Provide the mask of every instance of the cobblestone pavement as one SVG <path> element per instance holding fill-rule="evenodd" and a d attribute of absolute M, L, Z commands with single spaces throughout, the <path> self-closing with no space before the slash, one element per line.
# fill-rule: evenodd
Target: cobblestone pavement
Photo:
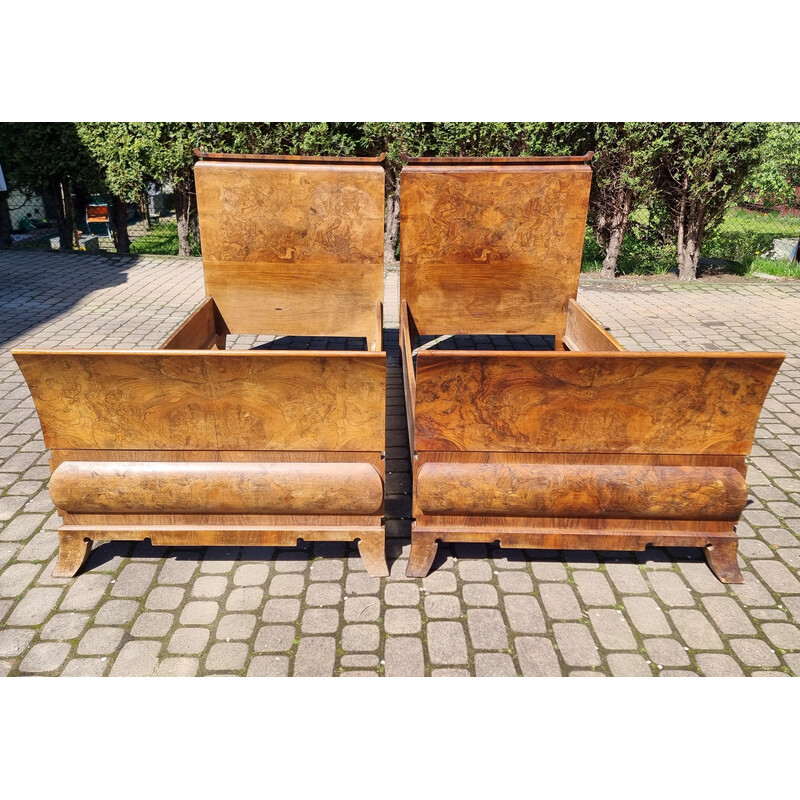
<path fill-rule="evenodd" d="M 404 578 L 409 546 L 409 462 L 396 332 L 397 274 L 387 275 L 386 343 L 388 355 L 387 506 L 391 577 L 377 580 L 366 575 L 354 546 L 327 543 L 296 548 L 155 548 L 146 543 L 97 544 L 83 573 L 74 579 L 52 579 L 59 521 L 48 495 L 48 458 L 29 391 L 7 350 L 11 347 L 153 348 L 203 297 L 201 264 L 195 259 L 129 258 L 11 251 L 0 258 L 0 675 L 206 675 L 618 675 L 633 676 L 800 675 L 800 494 L 800 285 L 794 283 L 613 284 L 584 280 L 579 299 L 626 347 L 651 350 L 785 350 L 788 354 L 762 415 L 748 475 L 751 501 L 738 528 L 744 586 L 722 586 L 708 570 L 698 549 L 659 549 L 638 553 L 501 551 L 481 546 L 442 547 L 433 572 L 422 580 Z M 253 337 L 236 337 L 233 347 L 253 346 Z"/>

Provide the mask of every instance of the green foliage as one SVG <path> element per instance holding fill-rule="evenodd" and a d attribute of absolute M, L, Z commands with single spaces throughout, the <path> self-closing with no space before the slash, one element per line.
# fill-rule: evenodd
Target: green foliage
<path fill-rule="evenodd" d="M 727 214 L 724 220 L 712 234 L 705 240 L 702 255 L 706 257 L 724 258 L 739 262 L 746 268 L 751 267 L 758 256 L 772 250 L 774 239 L 783 238 L 800 237 L 800 217 L 782 216 L 777 212 L 767 214 L 735 209 Z"/>
<path fill-rule="evenodd" d="M 753 195 L 755 200 L 769 207 L 785 203 L 797 204 L 795 187 L 800 185 L 800 123 L 771 123 L 759 150 L 757 164 L 744 180 L 743 193 Z"/>
<path fill-rule="evenodd" d="M 758 272 L 784 277 L 796 278 L 800 278 L 800 263 L 796 262 L 792 263 L 785 260 L 779 260 L 775 261 L 756 257 L 752 262 L 750 269 L 751 273 Z"/>

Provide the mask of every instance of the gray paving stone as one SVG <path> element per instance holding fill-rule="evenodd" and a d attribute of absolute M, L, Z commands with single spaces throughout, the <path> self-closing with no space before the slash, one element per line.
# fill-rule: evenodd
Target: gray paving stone
<path fill-rule="evenodd" d="M 525 594 L 533 591 L 533 583 L 531 577 L 526 572 L 514 571 L 501 572 L 498 576 L 498 583 L 502 592 L 516 594 Z"/>
<path fill-rule="evenodd" d="M 384 598 L 384 602 L 390 606 L 417 606 L 420 601 L 420 593 L 417 585 L 410 583 L 397 583 L 395 584 L 388 584 L 385 589 Z"/>
<path fill-rule="evenodd" d="M 220 640 L 226 640 L 230 639 L 239 640 L 245 640 L 250 638 L 255 628 L 257 620 L 256 615 L 252 614 L 228 614 L 221 619 L 216 632 L 216 638 Z"/>
<path fill-rule="evenodd" d="M 219 598 L 223 596 L 227 590 L 228 582 L 227 578 L 221 575 L 210 575 L 197 578 L 192 585 L 191 595 L 197 598 Z"/>
<path fill-rule="evenodd" d="M 46 514 L 26 514 L 24 513 L 17 516 L 0 529 L 0 539 L 7 541 L 20 541 L 28 539 L 41 525 L 45 518 Z M 0 519 L 2 519 L 2 509 L 5 504 L 3 501 L 11 501 L 13 498 L 6 496 L 0 500 Z M 27 498 L 18 498 L 24 502 Z M 13 504 L 9 502 L 7 507 L 11 507 Z"/>
<path fill-rule="evenodd" d="M 332 637 L 319 637 L 314 636 L 302 638 L 298 645 L 294 663 L 293 676 L 298 677 L 327 677 L 332 676 L 334 668 L 336 651 L 336 640 Z"/>
<path fill-rule="evenodd" d="M 304 612 L 301 624 L 301 631 L 305 634 L 314 634 L 333 633 L 338 630 L 340 622 L 340 616 L 338 610 L 334 609 L 309 609 Z"/>
<path fill-rule="evenodd" d="M 255 652 L 259 653 L 266 652 L 287 652 L 292 648 L 296 635 L 296 631 L 294 625 L 266 625 L 260 628 L 255 641 L 254 648 Z"/>
<path fill-rule="evenodd" d="M 766 667 L 779 666 L 780 662 L 774 651 L 764 642 L 759 639 L 733 639 L 729 642 L 735 654 L 740 661 L 749 666 Z"/>
<path fill-rule="evenodd" d="M 446 595 L 430 595 L 425 597 L 424 602 L 424 608 L 426 616 L 431 619 L 457 619 L 461 617 L 461 604 L 458 596 Z"/>
<path fill-rule="evenodd" d="M 744 673 L 736 662 L 731 656 L 724 654 L 700 653 L 696 658 L 698 666 L 703 674 L 710 677 L 742 677 Z"/>
<path fill-rule="evenodd" d="M 697 673 L 691 671 L 681 670 L 667 670 L 665 669 L 659 673 L 660 677 L 700 677 Z"/>
<path fill-rule="evenodd" d="M 187 584 L 193 577 L 198 568 L 199 560 L 197 556 L 193 557 L 174 557 L 167 559 L 158 574 L 158 582 L 161 584 Z M 192 659 L 167 659 L 167 662 L 178 662 L 178 663 L 195 661 Z M 161 674 L 162 666 L 159 666 L 159 674 Z"/>
<path fill-rule="evenodd" d="M 695 601 L 688 587 L 677 573 L 665 571 L 654 571 L 649 573 L 648 577 L 655 591 L 664 604 L 669 606 L 690 607 L 695 605 Z"/>
<path fill-rule="evenodd" d="M 531 570 L 536 580 L 541 581 L 565 581 L 567 578 L 567 570 L 563 563 L 556 561 L 540 561 L 533 559 L 530 564 Z"/>
<path fill-rule="evenodd" d="M 191 601 L 187 603 L 181 611 L 180 620 L 180 624 L 185 625 L 207 625 L 212 623 L 216 618 L 219 613 L 220 607 L 218 601 L 207 600 L 205 601 Z"/>
<path fill-rule="evenodd" d="M 341 579 L 344 573 L 344 562 L 337 559 L 322 559 L 318 558 L 311 562 L 309 578 L 313 581 L 337 581 Z"/>
<path fill-rule="evenodd" d="M 75 577 L 60 606 L 61 610 L 93 610 L 105 595 L 111 579 L 109 575 L 86 573 Z"/>
<path fill-rule="evenodd" d="M 165 637 L 172 627 L 174 622 L 174 614 L 163 612 L 145 612 L 138 616 L 131 629 L 131 635 L 140 638 L 161 638 Z"/>
<path fill-rule="evenodd" d="M 753 573 L 743 570 L 742 575 L 744 580 L 744 584 L 729 584 L 730 588 L 737 596 L 740 602 L 748 606 L 773 606 L 774 600 L 771 594 L 755 576 Z"/>
<path fill-rule="evenodd" d="M 139 603 L 134 600 L 113 599 L 105 602 L 96 613 L 95 618 L 95 622 L 99 625 L 121 625 L 130 621 L 138 609 Z"/>
<path fill-rule="evenodd" d="M 419 610 L 415 608 L 398 607 L 386 609 L 384 616 L 384 629 L 387 634 L 395 635 L 414 634 L 419 633 L 422 629 L 421 616 Z"/>
<path fill-rule="evenodd" d="M 630 628 L 621 611 L 614 609 L 598 608 L 589 610 L 589 618 L 594 632 L 599 640 L 602 647 L 612 650 L 627 650 L 636 649 L 637 643 Z"/>
<path fill-rule="evenodd" d="M 20 594 L 30 585 L 41 569 L 41 565 L 36 564 L 16 563 L 6 568 L 0 575 L 0 597 L 13 598 Z"/>
<path fill-rule="evenodd" d="M 167 647 L 169 653 L 181 655 L 194 655 L 201 654 L 205 649 L 208 643 L 210 635 L 210 631 L 205 628 L 190 627 L 192 628 L 179 628 L 172 634 Z"/>
<path fill-rule="evenodd" d="M 794 653 L 792 654 L 788 653 L 783 655 L 783 659 L 791 671 L 795 676 L 800 677 L 800 653 Z"/>
<path fill-rule="evenodd" d="M 157 610 L 170 611 L 176 609 L 183 601 L 185 593 L 185 589 L 173 586 L 158 586 L 150 591 L 145 602 L 145 607 L 150 610 Z"/>
<path fill-rule="evenodd" d="M 800 628 L 796 625 L 789 623 L 765 623 L 761 626 L 764 634 L 775 647 L 786 650 L 800 650 Z"/>
<path fill-rule="evenodd" d="M 111 590 L 111 594 L 116 597 L 140 597 L 144 595 L 152 582 L 157 568 L 154 564 L 132 563 L 125 566 L 116 580 Z"/>
<path fill-rule="evenodd" d="M 120 628 L 108 627 L 98 627 L 96 628 L 90 628 L 82 638 L 78 645 L 77 650 L 78 655 L 108 655 L 115 652 L 119 646 L 123 636 L 124 630 Z"/>
<path fill-rule="evenodd" d="M 432 677 L 450 678 L 457 677 L 471 677 L 471 673 L 467 670 L 463 669 L 442 668 L 438 669 L 434 669 L 430 672 Z"/>
<path fill-rule="evenodd" d="M 569 677 L 590 677 L 595 678 L 602 677 L 606 677 L 602 672 L 590 670 L 578 670 L 569 672 Z"/>
<path fill-rule="evenodd" d="M 701 594 L 725 594 L 726 590 L 726 586 L 719 581 L 704 561 L 698 561 L 696 562 L 679 562 L 678 567 L 683 577 L 695 591 Z"/>
<path fill-rule="evenodd" d="M 463 627 L 460 622 L 438 621 L 427 623 L 427 635 L 429 659 L 432 664 L 441 664 L 448 665 L 463 664 L 467 662 L 467 651 L 466 640 Z"/>
<path fill-rule="evenodd" d="M 505 624 L 500 611 L 495 609 L 482 608 L 467 610 L 467 624 L 471 642 L 475 649 L 507 649 L 509 645 Z"/>
<path fill-rule="evenodd" d="M 800 597 L 785 596 L 780 599 L 791 616 L 795 621 L 800 622 Z"/>
<path fill-rule="evenodd" d="M 306 604 L 310 606 L 317 606 L 317 607 L 338 605 L 342 599 L 342 589 L 340 583 L 314 583 L 309 586 L 306 592 Z"/>
<path fill-rule="evenodd" d="M 617 677 L 653 677 L 653 672 L 650 666 L 642 656 L 637 654 L 619 653 L 610 653 L 607 658 L 609 666 L 613 675 Z"/>
<path fill-rule="evenodd" d="M 343 655 L 340 660 L 341 666 L 344 668 L 379 668 L 379 660 L 377 655 L 369 654 L 351 654 L 349 655 Z"/>
<path fill-rule="evenodd" d="M 449 571 L 440 569 L 435 572 L 428 575 L 422 581 L 423 589 L 428 593 L 435 594 L 457 592 L 457 582 L 455 574 Z"/>
<path fill-rule="evenodd" d="M 567 584 L 544 583 L 539 585 L 539 590 L 547 617 L 558 620 L 576 620 L 582 618 L 582 612 L 572 587 Z"/>
<path fill-rule="evenodd" d="M 233 580 L 234 586 L 260 586 L 266 583 L 269 573 L 269 564 L 245 564 L 236 569 Z"/>
<path fill-rule="evenodd" d="M 58 669 L 68 656 L 70 649 L 70 645 L 66 643 L 48 642 L 35 644 L 27 653 L 20 664 L 19 670 L 23 673 L 49 673 Z"/>
<path fill-rule="evenodd" d="M 493 585 L 481 583 L 472 583 L 463 585 L 462 594 L 464 602 L 469 606 L 487 607 L 498 605 L 499 600 L 497 591 Z M 507 575 L 511 576 L 524 575 L 524 573 L 502 573 L 501 577 Z"/>
<path fill-rule="evenodd" d="M 682 609 L 669 612 L 673 623 L 686 644 L 693 649 L 723 649 L 723 643 L 711 624 L 701 611 L 693 610 L 686 610 Z"/>
<path fill-rule="evenodd" d="M 458 574 L 461 580 L 467 582 L 487 582 L 492 580 L 493 572 L 491 565 L 487 561 L 471 559 L 461 559 L 458 563 Z"/>
<path fill-rule="evenodd" d="M 49 619 L 40 632 L 40 638 L 44 640 L 69 640 L 77 638 L 83 631 L 89 619 L 89 614 L 85 613 L 66 612 L 56 614 Z"/>
<path fill-rule="evenodd" d="M 475 671 L 477 676 L 482 677 L 515 677 L 517 672 L 512 659 L 510 655 L 502 653 L 477 653 L 475 656 Z"/>
<path fill-rule="evenodd" d="M 295 599 L 270 599 L 265 604 L 262 616 L 262 621 L 275 623 L 286 622 L 293 622 L 299 619 L 301 605 L 299 600 Z"/>
<path fill-rule="evenodd" d="M 0 521 L 10 520 L 14 515 L 25 503 L 27 498 L 23 496 L 5 496 L 0 498 Z M 12 528 L 12 532 L 10 536 L 6 535 L 6 529 L 0 532 L 0 540 L 14 540 L 16 541 L 27 538 L 23 527 L 18 528 Z"/>
<path fill-rule="evenodd" d="M 385 676 L 390 677 L 422 677 L 425 673 L 425 663 L 421 639 L 410 637 L 388 637 L 385 643 Z"/>
<path fill-rule="evenodd" d="M 108 665 L 108 660 L 105 658 L 76 658 L 67 662 L 64 668 L 61 672 L 61 677 L 102 677 Z"/>
<path fill-rule="evenodd" d="M 650 635 L 669 635 L 671 630 L 668 620 L 658 605 L 652 597 L 631 596 L 624 598 L 623 602 L 626 610 L 636 628 L 641 634 Z"/>
<path fill-rule="evenodd" d="M 284 596 L 299 596 L 303 591 L 305 580 L 303 575 L 299 574 L 278 574 L 272 580 L 269 585 L 269 595 L 273 597 Z"/>
<path fill-rule="evenodd" d="M 755 634 L 755 629 L 745 613 L 733 598 L 725 596 L 717 596 L 713 597 L 703 597 L 702 602 L 716 625 L 723 634 Z"/>
<path fill-rule="evenodd" d="M 262 606 L 264 599 L 264 591 L 261 587 L 250 586 L 248 587 L 241 587 L 231 591 L 226 601 L 226 610 L 231 611 L 253 611 L 258 609 Z M 277 576 L 280 577 L 296 577 L 294 576 Z"/>
<path fill-rule="evenodd" d="M 559 650 L 565 662 L 571 666 L 599 666 L 601 662 L 597 648 L 588 627 L 580 623 L 557 623 L 553 625 L 553 630 Z"/>
<path fill-rule="evenodd" d="M 499 571 L 506 570 L 523 570 L 527 568 L 528 560 L 525 555 L 524 551 L 515 548 L 507 550 L 499 549 L 493 550 L 491 555 L 494 568 Z"/>
<path fill-rule="evenodd" d="M 644 641 L 645 648 L 650 658 L 656 665 L 669 666 L 684 666 L 690 663 L 688 654 L 682 645 L 678 641 L 668 638 L 648 639 Z"/>
<path fill-rule="evenodd" d="M 786 674 L 788 673 L 778 671 L 762 670 L 753 670 L 751 673 L 751 677 L 792 677 Z"/>
<path fill-rule="evenodd" d="M 278 554 L 274 562 L 274 567 L 277 572 L 284 573 L 297 573 L 306 571 L 310 563 L 310 557 L 308 553 L 297 549 Z"/>
<path fill-rule="evenodd" d="M 286 677 L 289 673 L 289 658 L 286 656 L 255 656 L 250 662 L 247 673 L 247 677 Z"/>
<path fill-rule="evenodd" d="M 380 588 L 381 582 L 379 578 L 374 578 L 365 573 L 351 573 L 347 575 L 345 590 L 346 595 L 366 594 L 373 595 L 377 594 Z"/>
<path fill-rule="evenodd" d="M 380 615 L 381 609 L 380 601 L 376 597 L 364 596 L 348 597 L 344 604 L 344 618 L 346 622 L 372 622 L 377 620 Z"/>
<path fill-rule="evenodd" d="M 625 563 L 607 563 L 605 566 L 607 573 L 616 587 L 618 591 L 624 594 L 645 594 L 649 593 L 649 589 L 645 580 L 641 569 L 638 564 Z"/>
<path fill-rule="evenodd" d="M 785 565 L 777 561 L 755 560 L 750 563 L 762 580 L 775 592 L 779 593 L 800 594 L 800 582 Z"/>
<path fill-rule="evenodd" d="M 233 642 L 229 643 L 225 642 L 219 642 L 212 646 L 205 660 L 205 669 L 213 671 L 238 671 L 244 668 L 247 659 L 248 651 L 247 645 L 243 643 Z"/>
<path fill-rule="evenodd" d="M 598 571 L 591 571 L 577 570 L 572 573 L 579 594 L 584 604 L 590 606 L 613 606 L 617 601 L 605 575 Z"/>
<path fill-rule="evenodd" d="M 239 548 L 221 548 L 214 547 L 208 548 L 206 556 L 200 564 L 200 572 L 206 574 L 225 574 L 231 572 L 236 565 L 237 560 L 239 556 Z"/>
<path fill-rule="evenodd" d="M 46 619 L 55 607 L 62 595 L 62 589 L 56 588 L 35 587 L 28 590 L 16 606 L 9 617 L 6 624 L 13 626 L 38 625 Z"/>
<path fill-rule="evenodd" d="M 199 659 L 195 657 L 173 657 L 162 660 L 159 664 L 156 673 L 156 677 L 192 677 L 196 676 L 199 668 Z"/>
<path fill-rule="evenodd" d="M 536 598 L 524 595 L 506 595 L 503 600 L 507 618 L 511 629 L 516 633 L 546 633 L 546 623 L 540 606 Z"/>
<path fill-rule="evenodd" d="M 357 651 L 361 652 L 366 651 L 373 651 L 378 649 L 380 641 L 380 630 L 377 625 L 367 624 L 346 624 L 342 631 L 341 642 L 341 646 L 344 651 Z"/>
<path fill-rule="evenodd" d="M 35 630 L 26 628 L 17 629 L 7 628 L 5 629 L 0 629 L 0 657 L 4 658 L 17 656 L 24 652 L 34 637 Z"/>

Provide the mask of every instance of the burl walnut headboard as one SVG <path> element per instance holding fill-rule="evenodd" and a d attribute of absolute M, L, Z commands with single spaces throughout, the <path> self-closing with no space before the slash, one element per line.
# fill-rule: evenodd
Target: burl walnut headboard
<path fill-rule="evenodd" d="M 381 157 L 369 158 L 209 154 L 196 151 L 200 159 L 194 167 L 202 247 L 206 294 L 214 300 L 231 333 L 366 337 L 369 350 L 380 350 L 383 289 L 384 171 Z"/>
<path fill-rule="evenodd" d="M 577 157 L 463 158 L 410 158 L 402 173 L 401 222 L 401 299 L 406 299 L 420 334 L 521 334 L 564 335 L 568 302 L 576 297 L 584 239 L 592 172 L 589 155 Z"/>

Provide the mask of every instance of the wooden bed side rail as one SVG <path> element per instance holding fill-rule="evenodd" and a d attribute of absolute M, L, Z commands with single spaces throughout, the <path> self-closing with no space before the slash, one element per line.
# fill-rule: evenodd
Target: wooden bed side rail
<path fill-rule="evenodd" d="M 212 349 L 225 350 L 226 336 L 230 332 L 212 297 L 206 298 L 167 338 L 159 349 L 180 350 L 205 350 Z"/>
<path fill-rule="evenodd" d="M 47 351 L 13 350 L 13 354 L 30 388 L 41 422 L 46 446 L 51 449 L 118 450 L 266 450 L 383 451 L 385 446 L 385 355 L 381 353 L 268 351 L 246 352 L 218 351 Z"/>
<path fill-rule="evenodd" d="M 749 455 L 764 399 L 785 356 L 781 353 L 646 353 L 621 351 L 600 353 L 560 352 L 506 353 L 470 352 L 419 352 L 416 377 L 415 447 L 417 451 L 699 454 Z"/>
<path fill-rule="evenodd" d="M 576 300 L 569 299 L 566 322 L 566 328 L 563 339 L 563 346 L 570 351 L 598 352 L 605 351 L 624 351 L 622 345 L 601 326 L 589 313 L 578 304 Z"/>
<path fill-rule="evenodd" d="M 383 300 L 383 246 L 385 171 L 375 159 L 354 160 L 266 158 L 219 157 L 208 154 L 194 166 L 206 292 L 213 298 L 231 333 L 326 336 L 366 336 L 369 351 L 381 351 L 381 331 L 376 324 L 376 309 Z"/>
<path fill-rule="evenodd" d="M 410 452 L 414 454 L 414 425 L 416 402 L 416 379 L 413 361 L 413 345 L 418 334 L 415 322 L 406 301 L 402 299 L 400 312 L 399 341 L 402 360 L 403 379 Z"/>

